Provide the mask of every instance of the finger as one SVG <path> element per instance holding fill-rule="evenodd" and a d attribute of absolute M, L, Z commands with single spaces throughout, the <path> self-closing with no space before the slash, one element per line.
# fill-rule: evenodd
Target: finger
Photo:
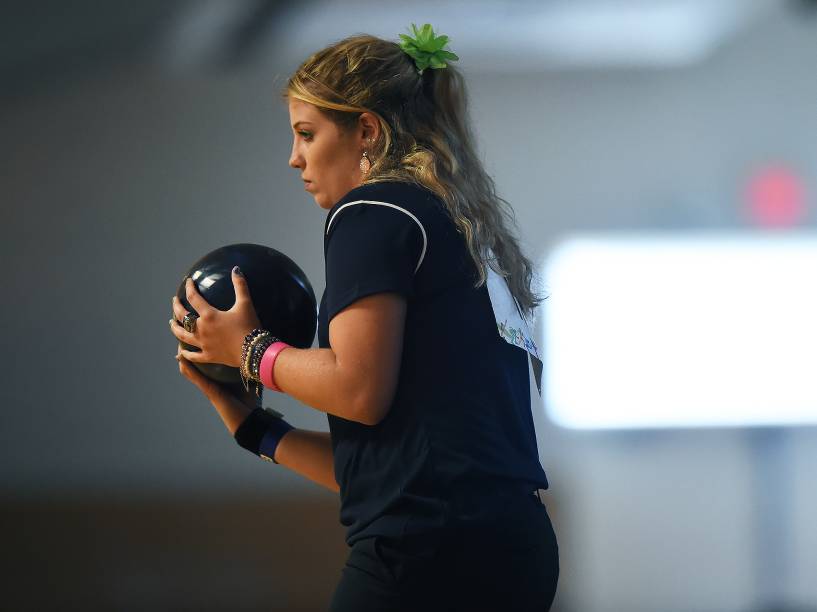
<path fill-rule="evenodd" d="M 183 374 L 189 379 L 192 379 L 187 370 L 191 369 L 189 366 L 189 362 L 181 356 L 181 343 L 177 347 L 177 351 L 174 357 L 177 361 L 179 366 L 179 371 Z"/>
<path fill-rule="evenodd" d="M 196 312 L 201 316 L 210 306 L 199 293 L 196 288 L 195 284 L 191 278 L 187 277 L 185 281 L 185 293 L 187 301 Z"/>
<path fill-rule="evenodd" d="M 177 355 L 176 358 L 179 364 L 179 372 L 183 375 L 195 385 L 202 390 L 205 383 L 203 375 L 188 360 L 184 359 L 181 355 Z"/>
<path fill-rule="evenodd" d="M 235 266 L 232 270 L 232 279 L 236 296 L 236 302 L 250 300 L 251 298 L 248 285 L 245 277 L 238 266 Z"/>
<path fill-rule="evenodd" d="M 184 318 L 184 316 L 190 312 L 186 310 L 182 302 L 175 296 L 173 296 L 172 301 L 172 307 L 173 315 L 176 320 L 180 325 Z"/>
<path fill-rule="evenodd" d="M 184 357 L 183 354 L 184 350 L 181 343 L 178 343 L 175 358 L 179 363 L 180 369 L 184 369 L 194 371 L 198 373 L 197 369 L 191 366 L 191 362 Z"/>
<path fill-rule="evenodd" d="M 178 354 L 180 372 L 207 396 L 212 397 L 214 393 L 218 393 L 219 389 L 218 384 L 209 379 L 202 373 L 189 361 L 182 356 Z"/>
<path fill-rule="evenodd" d="M 181 353 L 182 350 L 180 346 L 177 349 L 177 353 L 175 357 L 179 364 L 180 369 L 188 378 L 192 379 L 196 378 L 194 374 L 200 374 L 196 368 L 192 367 L 191 362 L 184 358 Z"/>
<path fill-rule="evenodd" d="M 209 363 L 210 361 L 209 357 L 204 355 L 202 352 L 196 352 L 184 349 L 180 349 L 180 356 L 190 362 L 195 363 Z"/>
<path fill-rule="evenodd" d="M 171 332 L 179 341 L 197 348 L 202 348 L 197 343 L 197 339 L 195 335 L 185 330 L 178 322 L 173 319 L 169 319 L 169 323 Z"/>

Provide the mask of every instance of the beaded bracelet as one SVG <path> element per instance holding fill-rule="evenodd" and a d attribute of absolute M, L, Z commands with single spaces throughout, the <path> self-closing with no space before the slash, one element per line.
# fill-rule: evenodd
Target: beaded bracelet
<path fill-rule="evenodd" d="M 250 344 L 254 338 L 262 334 L 268 333 L 265 329 L 256 328 L 246 335 L 243 342 L 240 363 L 244 364 Z"/>
<path fill-rule="evenodd" d="M 251 339 L 245 350 L 245 355 L 242 364 L 244 370 L 244 374 L 248 379 L 252 380 L 250 367 L 253 357 L 253 352 L 259 341 L 263 340 L 265 338 L 269 337 L 269 332 L 265 331 Z"/>
<path fill-rule="evenodd" d="M 251 378 L 245 366 L 251 346 L 256 338 L 260 336 L 270 334 L 265 329 L 256 328 L 245 336 L 242 347 L 242 351 L 239 370 L 243 385 L 246 391 L 249 391 L 248 383 Z M 255 393 L 259 394 L 259 390 L 257 388 Z"/>
<path fill-rule="evenodd" d="M 256 356 L 259 347 L 264 346 L 268 340 L 273 338 L 267 333 L 259 336 L 254 339 L 250 347 L 246 361 L 243 365 L 246 377 L 255 383 L 256 393 L 260 398 L 261 390 L 263 386 L 257 373 L 258 366 L 253 364 L 260 363 L 261 356 Z"/>
<path fill-rule="evenodd" d="M 261 397 L 261 388 L 267 386 L 273 390 L 281 392 L 280 388 L 275 384 L 272 375 L 272 371 L 276 359 L 282 349 L 291 346 L 262 329 L 254 329 L 245 337 L 242 349 L 242 355 L 240 365 L 240 373 L 245 389 L 249 392 L 248 382 L 256 382 L 256 396 Z"/>
<path fill-rule="evenodd" d="M 250 355 L 246 364 L 244 365 L 249 379 L 255 383 L 256 393 L 259 397 L 263 386 L 261 383 L 259 378 L 253 370 L 253 364 L 255 352 L 259 343 L 269 336 L 262 336 L 260 340 L 256 340 L 250 350 Z"/>
<path fill-rule="evenodd" d="M 276 342 L 281 340 L 269 334 L 266 334 L 258 338 L 251 349 L 251 353 L 247 362 L 247 370 L 252 380 L 260 382 L 259 368 L 263 356 L 268 347 Z"/>

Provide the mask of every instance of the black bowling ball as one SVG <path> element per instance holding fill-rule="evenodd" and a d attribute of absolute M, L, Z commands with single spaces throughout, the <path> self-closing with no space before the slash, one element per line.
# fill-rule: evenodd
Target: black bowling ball
<path fill-rule="evenodd" d="M 311 284 L 302 270 L 288 257 L 275 249 L 258 244 L 242 243 L 221 247 L 207 254 L 193 264 L 184 276 L 176 294 L 186 311 L 198 314 L 186 299 L 185 280 L 189 275 L 200 295 L 212 306 L 223 311 L 229 310 L 234 304 L 236 298 L 231 274 L 234 266 L 239 266 L 247 282 L 251 298 L 262 327 L 293 347 L 308 348 L 312 346 L 317 326 L 317 303 Z M 242 384 L 239 369 L 221 364 L 191 362 L 199 371 L 212 380 L 234 387 Z M 198 348 L 182 342 L 183 348 L 196 352 Z"/>

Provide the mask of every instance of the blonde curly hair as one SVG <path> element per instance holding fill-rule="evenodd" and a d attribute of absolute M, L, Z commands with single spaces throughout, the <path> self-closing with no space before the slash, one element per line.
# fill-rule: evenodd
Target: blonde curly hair
<path fill-rule="evenodd" d="M 469 125 L 465 82 L 460 72 L 450 64 L 445 69 L 430 69 L 419 75 L 412 58 L 395 43 L 367 35 L 358 35 L 344 39 L 313 54 L 290 77 L 282 94 L 285 99 L 297 99 L 315 106 L 344 130 L 354 128 L 361 113 L 368 112 L 377 117 L 381 130 L 369 153 L 371 168 L 362 184 L 396 180 L 423 185 L 439 196 L 466 242 L 479 275 L 473 287 L 478 288 L 487 282 L 487 266 L 506 279 L 523 317 L 530 318 L 543 299 L 533 292 L 531 284 L 534 275 L 532 263 L 522 252 L 517 239 L 508 227 L 516 227 L 514 212 L 509 203 L 497 195 L 494 182 L 484 169 L 477 155 Z"/>

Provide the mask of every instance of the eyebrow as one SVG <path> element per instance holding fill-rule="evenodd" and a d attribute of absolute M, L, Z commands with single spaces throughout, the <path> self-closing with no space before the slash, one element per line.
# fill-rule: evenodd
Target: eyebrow
<path fill-rule="evenodd" d="M 292 125 L 293 129 L 295 129 L 300 125 L 311 125 L 313 124 L 307 121 L 299 121 Z"/>

